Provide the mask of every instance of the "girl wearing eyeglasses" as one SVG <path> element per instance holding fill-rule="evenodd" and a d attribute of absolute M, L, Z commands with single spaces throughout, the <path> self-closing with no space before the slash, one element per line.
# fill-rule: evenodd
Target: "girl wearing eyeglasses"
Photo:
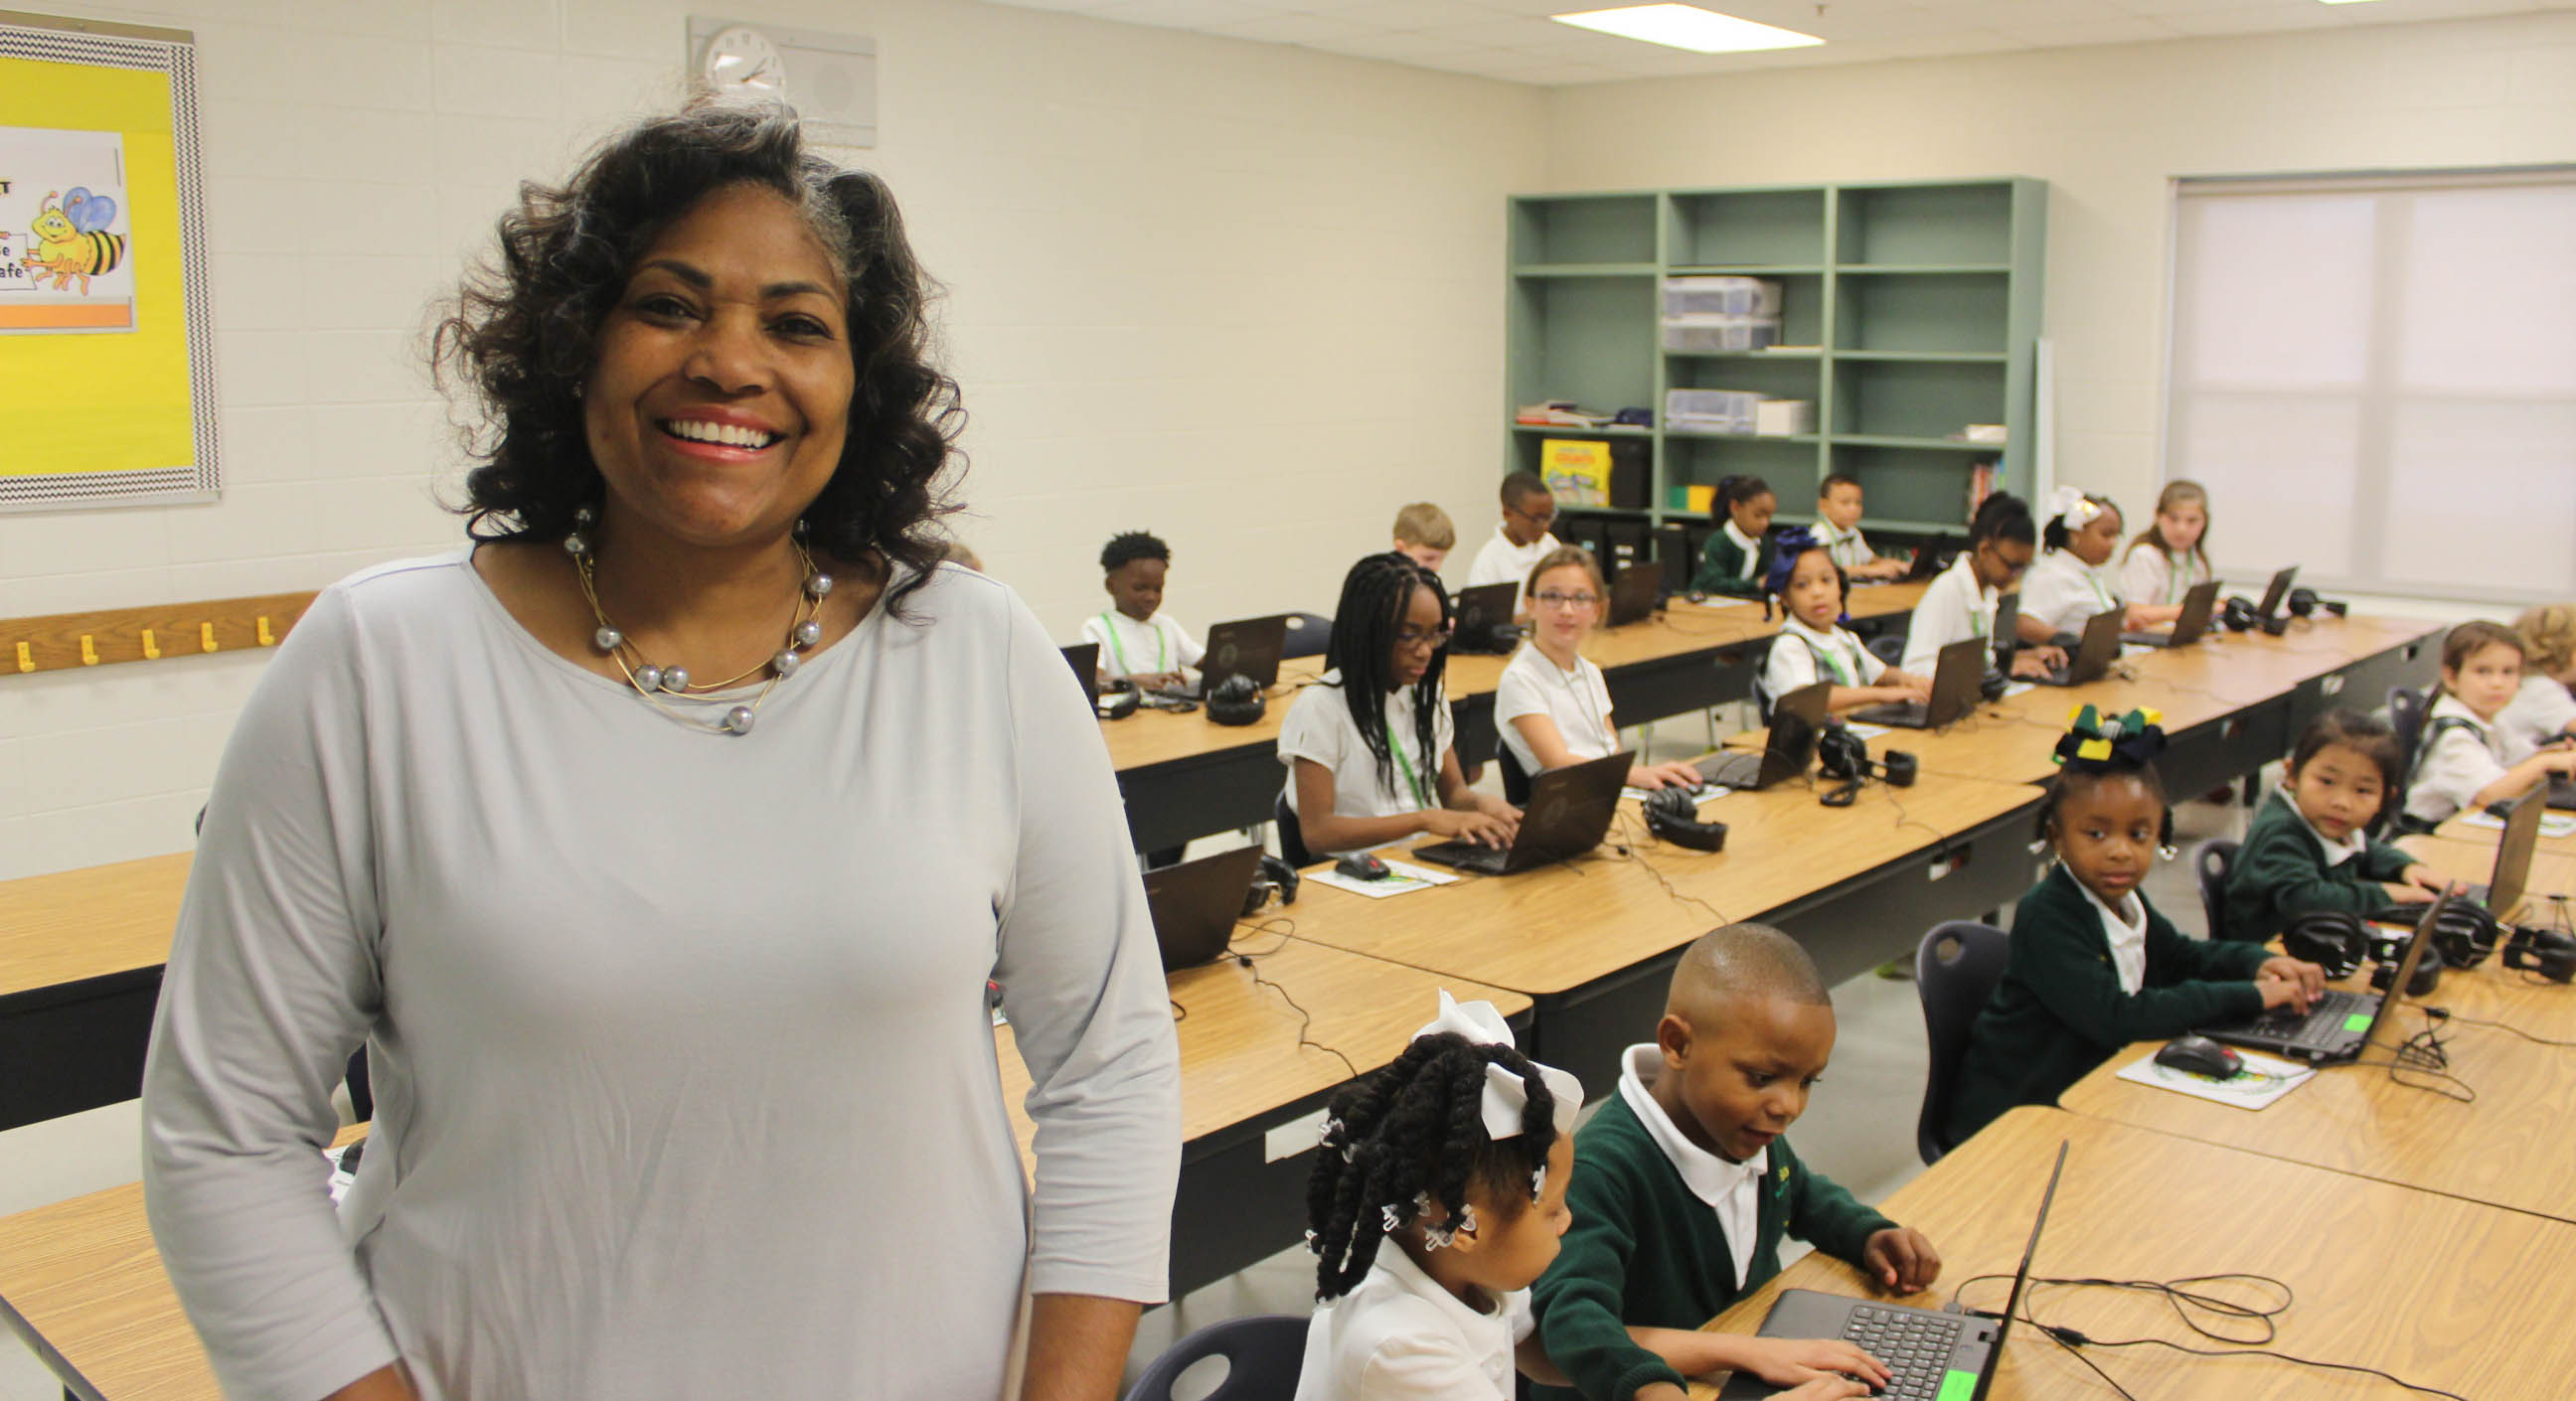
<path fill-rule="evenodd" d="M 1438 578 L 1401 554 L 1390 552 L 1361 559 L 1346 576 L 1326 653 L 1329 668 L 1318 684 L 1302 688 L 1282 724 L 1277 755 L 1290 772 L 1281 798 L 1288 816 L 1281 829 L 1283 852 L 1294 862 L 1375 847 L 1420 834 L 1508 847 L 1521 814 L 1501 798 L 1469 789 L 1454 749 L 1454 723 L 1442 683 L 1445 649 L 1453 628 L 1448 598 Z"/>
<path fill-rule="evenodd" d="M 1527 640 L 1513 655 L 1500 677 L 1495 705 L 1502 743 L 1529 775 L 1607 756 L 1620 750 L 1602 669 L 1579 654 L 1579 648 L 1601 619 L 1607 591 L 1593 554 L 1579 547 L 1561 547 L 1540 560 L 1526 580 L 1524 596 L 1536 616 Z M 1637 788 L 1698 787 L 1702 776 L 1687 762 L 1633 766 L 1628 781 Z"/>

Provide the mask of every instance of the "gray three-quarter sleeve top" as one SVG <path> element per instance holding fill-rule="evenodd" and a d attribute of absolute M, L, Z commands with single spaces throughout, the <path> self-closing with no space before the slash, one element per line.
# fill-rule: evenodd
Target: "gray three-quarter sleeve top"
<path fill-rule="evenodd" d="M 146 1071 L 143 1120 L 150 1219 L 176 1288 L 236 1401 L 311 1401 L 400 1356 L 430 1401 L 671 1397 L 994 1398 L 1022 1290 L 1160 1301 L 1179 1148 L 1177 1055 L 1160 971 L 1111 768 L 1077 681 L 1017 598 L 984 576 L 944 567 L 892 617 L 881 607 L 774 692 L 745 737 L 697 733 L 542 647 L 510 617 L 460 553 L 369 570 L 325 591 L 272 662 L 225 751 L 177 931 Z M 325 1193 L 332 1087 L 363 1038 L 377 1098 L 370 1152 L 337 1214 Z M 1025 1184 L 1003 1102 L 983 993 L 997 978 L 1033 1083 L 1037 1180 Z"/>

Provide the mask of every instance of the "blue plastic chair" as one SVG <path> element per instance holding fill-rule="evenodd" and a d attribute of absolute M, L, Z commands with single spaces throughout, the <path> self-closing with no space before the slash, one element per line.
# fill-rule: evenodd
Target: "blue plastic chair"
<path fill-rule="evenodd" d="M 1318 614 L 1299 612 L 1289 614 L 1282 653 L 1283 660 L 1325 655 L 1328 650 L 1333 619 Z"/>
<path fill-rule="evenodd" d="M 1195 1364 L 1210 1356 L 1224 1357 L 1228 1370 L 1204 1401 L 1292 1401 L 1298 1385 L 1309 1319 L 1303 1315 L 1266 1315 L 1225 1320 L 1200 1329 L 1174 1344 L 1149 1365 L 1125 1394 L 1124 1401 L 1172 1401 L 1172 1387 L 1179 1377 Z"/>
<path fill-rule="evenodd" d="M 1945 1133 L 1953 1087 L 1974 1020 L 2004 973 L 2008 961 L 2009 935 L 1993 926 L 1970 921 L 1948 921 L 1934 927 L 1919 942 L 1916 960 L 1916 985 L 1925 1018 L 1929 1056 L 1926 1087 L 1918 1123 L 1918 1153 L 1928 1166 L 1954 1147 Z"/>

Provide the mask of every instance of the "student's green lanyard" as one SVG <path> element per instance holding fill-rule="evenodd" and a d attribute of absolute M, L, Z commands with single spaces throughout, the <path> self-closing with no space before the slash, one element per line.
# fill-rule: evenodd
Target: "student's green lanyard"
<path fill-rule="evenodd" d="M 1112 651 L 1122 675 L 1134 675 L 1134 669 L 1124 654 L 1114 613 L 1105 610 L 1101 617 Z M 1157 674 L 1169 673 L 1168 637 L 1155 627 L 1154 631 L 1157 642 Z"/>
<path fill-rule="evenodd" d="M 1391 732 L 1389 736 L 1391 750 L 1409 788 L 1416 800 L 1418 809 L 1426 810 L 1432 806 L 1429 796 L 1409 760 L 1403 739 Z"/>
<path fill-rule="evenodd" d="M 2097 572 L 2089 566 L 2083 566 L 2083 573 L 2103 610 L 2108 610 L 2119 606 L 2119 602 L 2102 582 Z"/>
<path fill-rule="evenodd" d="M 1828 645 L 1820 651 L 1833 673 L 1837 683 L 1847 687 L 1857 686 L 1856 670 L 1848 665 L 1838 638 L 1828 636 Z"/>

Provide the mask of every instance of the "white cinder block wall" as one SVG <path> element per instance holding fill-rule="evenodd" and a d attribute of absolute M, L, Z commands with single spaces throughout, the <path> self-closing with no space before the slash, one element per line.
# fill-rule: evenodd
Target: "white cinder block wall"
<path fill-rule="evenodd" d="M 1501 446 L 1503 197 L 1541 183 L 1544 93 L 1497 82 L 957 0 L 741 0 L 725 17 L 874 35 L 880 48 L 880 147 L 846 155 L 890 178 L 927 265 L 950 286 L 944 319 L 971 415 L 964 535 L 1066 641 L 1101 603 L 1095 553 L 1115 530 L 1149 526 L 1175 545 L 1174 608 L 1193 625 L 1293 605 L 1329 612 L 1344 564 L 1375 547 L 1400 501 L 1429 496 L 1481 531 Z M 369 562 L 455 546 L 462 525 L 436 507 L 458 459 L 419 352 L 424 306 L 454 279 L 522 178 L 560 176 L 577 151 L 624 116 L 677 100 L 690 5 L 639 0 L 381 0 L 281 7 L 267 0 L 173 0 L 165 9 L 81 8 L 84 17 L 186 28 L 197 34 L 227 482 L 218 505 L 0 517 L 0 617 L 317 587 Z M 225 736 L 262 663 L 248 653 L 0 679 L 0 879 L 183 849 Z"/>
<path fill-rule="evenodd" d="M 1563 89 L 1551 98 L 1549 189 L 2024 175 L 2051 182 L 2044 320 L 2057 354 L 2057 480 L 2110 494 L 2141 527 L 2161 478 L 2158 441 L 2168 299 L 2170 182 L 2175 176 L 2489 166 L 2576 161 L 2576 12 L 2561 10 L 2510 17 L 1855 65 L 1828 65 Z M 2295 558 L 2292 542 L 2262 542 L 2238 560 Z M 2226 501 L 2213 503 L 2213 540 L 2228 554 Z"/>

